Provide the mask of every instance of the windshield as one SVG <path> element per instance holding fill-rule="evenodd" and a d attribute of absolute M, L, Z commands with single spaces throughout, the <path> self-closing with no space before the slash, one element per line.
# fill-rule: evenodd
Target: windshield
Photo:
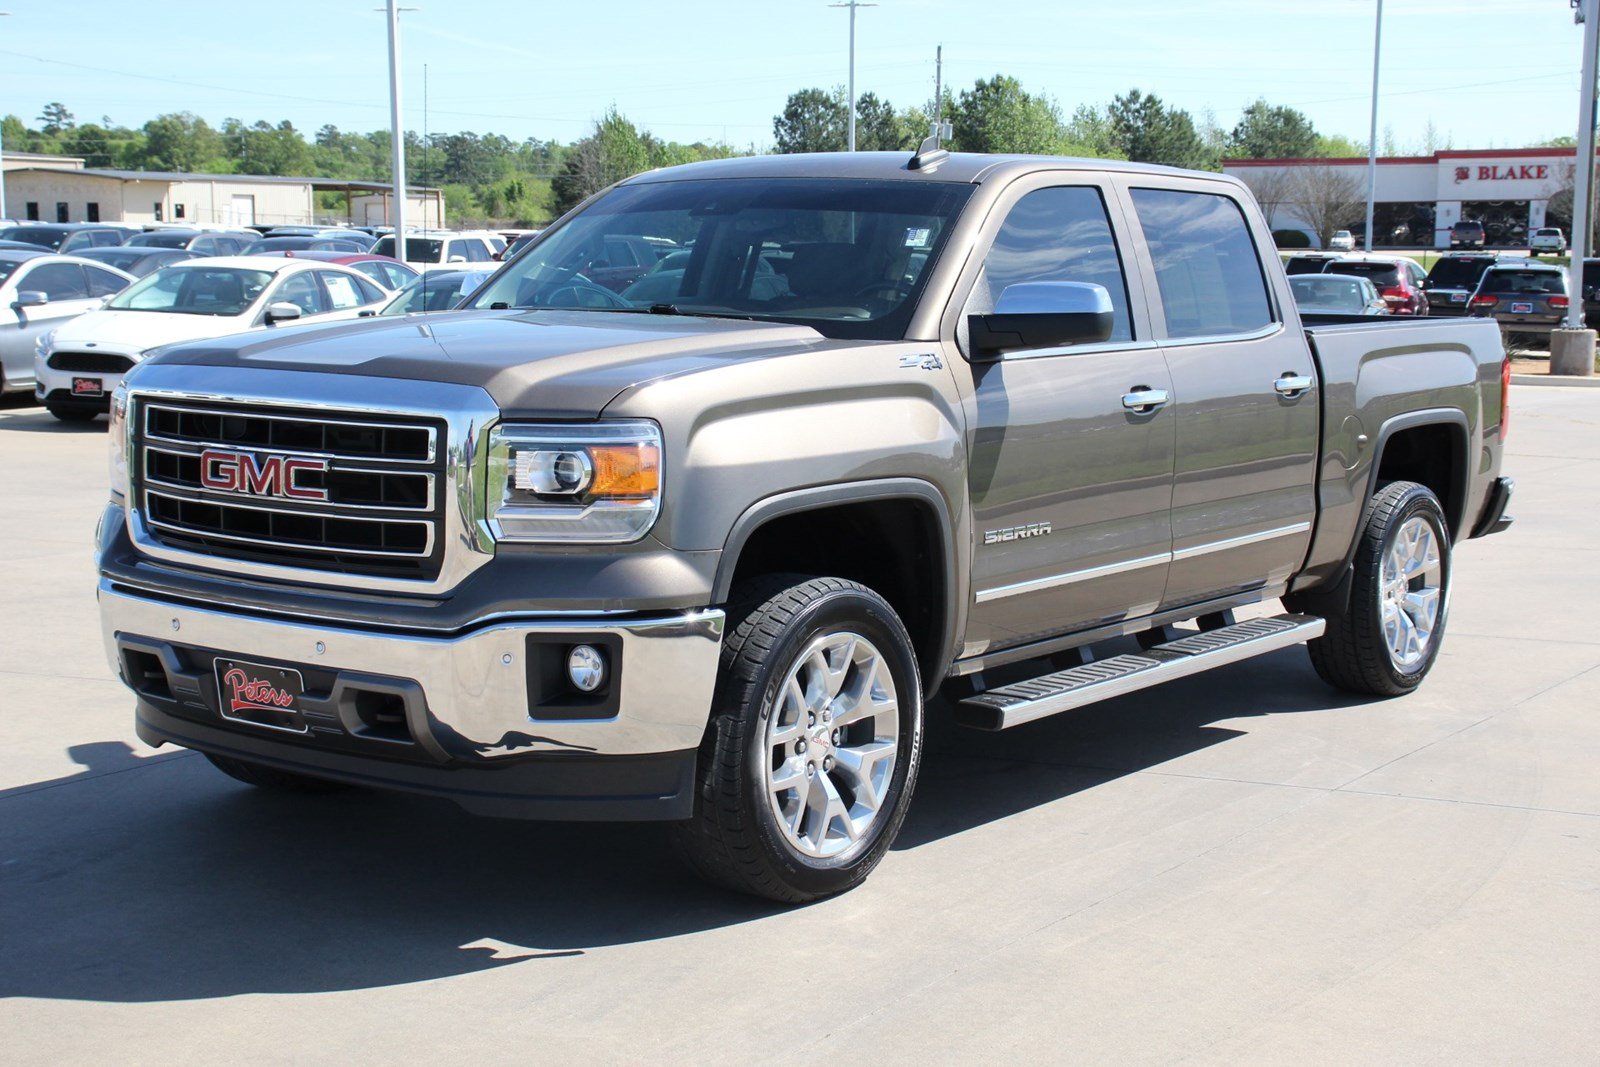
<path fill-rule="evenodd" d="M 490 275 L 488 271 L 421 274 L 410 282 L 378 313 L 387 317 L 416 313 L 427 313 L 450 310 L 465 296 L 473 292 Z"/>
<path fill-rule="evenodd" d="M 435 239 L 408 237 L 406 241 L 406 254 L 403 258 L 408 261 L 426 263 L 441 263 L 444 241 Z M 379 239 L 372 249 L 372 254 L 394 257 L 395 240 L 392 236 L 386 236 Z"/>
<path fill-rule="evenodd" d="M 1346 309 L 1359 312 L 1363 310 L 1368 300 L 1362 281 L 1352 278 L 1327 275 L 1302 275 L 1289 278 L 1296 305 L 1303 307 L 1320 307 Z"/>
<path fill-rule="evenodd" d="M 219 316 L 237 316 L 246 311 L 274 277 L 270 271 L 234 268 L 178 266 L 166 268 L 132 284 L 105 305 L 114 310 L 146 311 Z"/>
<path fill-rule="evenodd" d="M 1557 294 L 1565 292 L 1565 278 L 1562 273 L 1553 271 L 1516 271 L 1496 270 L 1484 278 L 1481 290 L 1487 292 L 1517 294 Z"/>
<path fill-rule="evenodd" d="M 1547 237 L 1561 237 L 1561 230 L 1553 228 L 1541 228 L 1536 231 L 1536 236 Z"/>
<path fill-rule="evenodd" d="M 972 187 L 953 183 L 818 179 L 719 179 L 650 183 L 616 189 L 522 254 L 468 302 L 469 306 L 707 314 L 805 324 L 832 338 L 893 339 L 903 338 L 928 272 Z"/>
<path fill-rule="evenodd" d="M 1340 262 L 1327 269 L 1338 273 L 1366 277 L 1377 287 L 1392 287 L 1400 284 L 1398 268 L 1394 264 L 1379 262 Z"/>
<path fill-rule="evenodd" d="M 41 227 L 20 226 L 11 228 L 0 234 L 0 239 L 17 241 L 48 248 L 52 250 L 58 249 L 63 242 L 69 235 L 70 231 L 59 230 Z"/>
<path fill-rule="evenodd" d="M 1488 258 L 1466 259 L 1443 258 L 1436 262 L 1428 274 L 1427 283 L 1430 288 L 1467 289 L 1474 287 L 1487 269 L 1493 265 L 1493 260 Z"/>
<path fill-rule="evenodd" d="M 152 231 L 135 235 L 124 242 L 127 246 L 142 247 L 183 248 L 198 234 L 189 232 L 170 232 Z"/>

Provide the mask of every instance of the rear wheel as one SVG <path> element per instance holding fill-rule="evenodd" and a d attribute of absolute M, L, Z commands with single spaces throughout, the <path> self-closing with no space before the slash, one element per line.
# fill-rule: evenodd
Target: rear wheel
<path fill-rule="evenodd" d="M 915 783 L 922 742 L 922 701 L 919 675 L 910 639 L 892 608 L 874 591 L 845 579 L 780 576 L 736 591 L 710 725 L 701 749 L 695 817 L 675 828 L 676 840 L 691 865 L 704 877 L 734 889 L 788 903 L 804 902 L 848 890 L 866 878 L 888 850 L 901 826 Z"/>
<path fill-rule="evenodd" d="M 282 770 L 250 761 L 206 753 L 206 757 L 217 769 L 241 782 L 273 792 L 304 794 L 323 794 L 341 791 L 348 788 L 346 784 Z"/>
<path fill-rule="evenodd" d="M 1450 536 L 1439 501 L 1430 489 L 1413 482 L 1394 482 L 1383 488 L 1373 500 L 1357 546 L 1350 599 L 1342 612 L 1328 615 L 1325 635 L 1307 645 L 1315 669 L 1326 682 L 1351 692 L 1383 696 L 1403 695 L 1419 686 L 1437 657 L 1446 624 L 1452 566 Z"/>

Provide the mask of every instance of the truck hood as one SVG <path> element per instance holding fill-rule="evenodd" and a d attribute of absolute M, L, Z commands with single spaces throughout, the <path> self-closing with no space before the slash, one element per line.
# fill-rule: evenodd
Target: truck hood
<path fill-rule="evenodd" d="M 242 328 L 241 318 L 157 312 L 98 310 L 88 312 L 66 322 L 54 331 L 54 346 L 66 348 L 87 346 L 128 354 L 137 354 L 154 347 L 217 336 L 222 333 L 232 333 Z"/>
<path fill-rule="evenodd" d="M 596 416 L 623 390 L 663 377 L 689 372 L 732 360 L 789 354 L 806 347 L 830 344 L 811 328 L 788 324 L 612 312 L 497 310 L 372 319 L 282 330 L 258 331 L 163 349 L 146 362 L 316 372 L 473 385 L 485 389 L 504 413 L 521 416 Z"/>

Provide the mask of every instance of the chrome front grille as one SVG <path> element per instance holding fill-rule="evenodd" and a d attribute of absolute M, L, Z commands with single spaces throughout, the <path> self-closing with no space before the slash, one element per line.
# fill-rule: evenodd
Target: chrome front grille
<path fill-rule="evenodd" d="M 144 522 L 154 540 L 170 548 L 221 558 L 354 575 L 431 580 L 439 575 L 443 544 L 445 431 L 443 421 L 230 403 L 151 400 L 137 405 L 134 469 Z M 250 472 L 256 481 L 234 483 L 217 476 L 219 455 Z M 272 465 L 298 460 L 303 468 L 292 473 Z"/>

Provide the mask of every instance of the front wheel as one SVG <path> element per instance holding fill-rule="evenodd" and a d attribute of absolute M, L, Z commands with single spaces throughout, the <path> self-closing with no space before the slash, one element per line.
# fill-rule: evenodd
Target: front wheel
<path fill-rule="evenodd" d="M 1350 597 L 1343 611 L 1328 616 L 1325 634 L 1307 645 L 1313 664 L 1319 675 L 1331 685 L 1351 692 L 1382 696 L 1402 695 L 1418 687 L 1438 656 L 1447 617 L 1452 568 L 1450 534 L 1439 501 L 1432 491 L 1418 483 L 1399 481 L 1386 486 L 1373 498 L 1357 545 Z"/>
<path fill-rule="evenodd" d="M 705 877 L 730 888 L 790 904 L 808 901 L 846 891 L 863 881 L 888 850 L 901 827 L 914 786 L 921 752 L 923 721 L 920 679 L 910 637 L 890 605 L 874 591 L 845 579 L 783 576 L 749 585 L 734 594 L 709 729 L 702 745 L 694 817 L 674 829 L 678 844 L 692 866 Z"/>

